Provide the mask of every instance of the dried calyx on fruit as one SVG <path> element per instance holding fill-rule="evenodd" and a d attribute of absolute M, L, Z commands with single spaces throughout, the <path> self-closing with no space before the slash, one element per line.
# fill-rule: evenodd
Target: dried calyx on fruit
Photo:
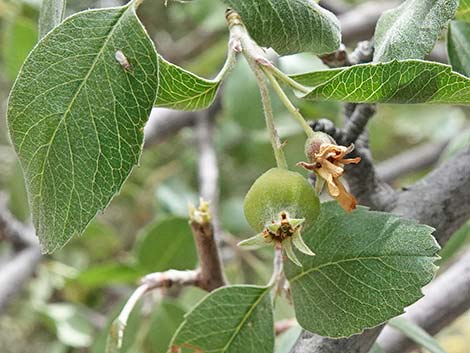
<path fill-rule="evenodd" d="M 314 223 L 318 216 L 320 208 L 319 200 L 314 190 L 303 176 L 298 173 L 279 168 L 273 168 L 268 171 L 258 178 L 252 186 L 245 197 L 244 206 L 245 217 L 250 225 L 258 234 L 239 243 L 239 246 L 258 247 L 270 244 L 276 246 L 280 245 L 290 260 L 297 265 L 301 266 L 292 245 L 305 254 L 312 256 L 315 255 L 304 242 L 300 233 L 309 229 Z"/>
<path fill-rule="evenodd" d="M 358 157 L 349 159 L 344 157 L 355 149 L 353 144 L 347 147 L 338 145 L 332 137 L 322 132 L 315 132 L 313 136 L 306 141 L 305 152 L 309 162 L 299 162 L 297 165 L 316 173 L 316 191 L 320 193 L 326 181 L 328 193 L 338 201 L 343 209 L 349 212 L 356 208 L 356 199 L 349 193 L 341 182 L 340 178 L 344 173 L 344 165 L 349 164 L 358 164 L 362 158 Z"/>

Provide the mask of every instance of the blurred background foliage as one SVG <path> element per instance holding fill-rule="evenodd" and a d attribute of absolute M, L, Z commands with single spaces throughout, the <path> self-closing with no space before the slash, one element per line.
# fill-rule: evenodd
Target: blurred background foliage
<path fill-rule="evenodd" d="M 91 224 L 84 235 L 72 241 L 68 246 L 43 260 L 28 287 L 0 319 L 0 345 L 2 353 L 103 353 L 108 326 L 127 298 L 140 276 L 149 272 L 176 269 L 189 269 L 195 266 L 197 258 L 186 217 L 188 203 L 197 201 L 197 152 L 193 131 L 189 128 L 161 144 L 144 151 L 140 167 L 135 169 L 120 195 L 116 197 L 108 209 Z M 255 253 L 241 252 L 234 246 L 238 239 L 251 235 L 242 211 L 243 196 L 256 177 L 275 164 L 264 125 L 257 86 L 246 64 L 241 60 L 224 86 L 222 100 L 223 108 L 217 120 L 216 144 L 221 174 L 221 223 L 226 232 L 223 252 L 227 275 L 232 283 L 264 283 L 270 275 L 270 254 L 268 250 Z M 207 77 L 213 76 L 222 65 L 225 57 L 227 34 L 224 17 L 224 6 L 213 0 L 200 0 L 184 5 L 170 2 L 167 8 L 161 0 L 149 0 L 140 7 L 140 17 L 164 58 Z M 370 142 L 375 159 L 380 162 L 420 144 L 450 142 L 440 159 L 445 160 L 470 143 L 470 112 L 459 107 L 381 105 L 370 126 Z M 37 40 L 36 24 L 41 0 L 0 0 L 0 189 L 9 192 L 11 209 L 20 220 L 29 221 L 29 213 L 21 173 L 8 140 L 5 121 L 5 115 L 8 93 L 22 63 Z M 186 311 L 203 296 L 203 292 L 196 288 L 154 294 L 135 312 L 126 331 L 124 351 L 130 353 L 162 353 Z M 287 142 L 286 153 L 290 166 L 295 169 L 295 163 L 303 158 L 304 134 L 277 101 L 273 99 L 280 134 Z M 470 322 L 468 314 L 439 335 L 440 342 L 451 353 L 469 352 L 465 337 L 470 335 Z M 297 102 L 304 115 L 311 119 L 327 118 L 340 123 L 341 105 L 333 103 Z M 324 68 L 318 59 L 308 54 L 280 58 L 278 65 L 285 71 L 291 73 Z M 445 268 L 458 252 L 469 246 L 470 224 L 466 224 L 442 251 L 441 266 Z M 68 0 L 67 14 L 89 8 L 119 5 L 120 1 Z M 277 348 L 277 353 L 287 353 L 300 331 L 294 327 L 281 336 Z M 415 182 L 430 170 L 422 170 L 401 177 L 393 183 L 399 187 Z M 277 319 L 292 317 L 292 311 L 288 304 L 281 302 L 278 307 Z M 0 266 L 12 249 L 0 242 Z"/>

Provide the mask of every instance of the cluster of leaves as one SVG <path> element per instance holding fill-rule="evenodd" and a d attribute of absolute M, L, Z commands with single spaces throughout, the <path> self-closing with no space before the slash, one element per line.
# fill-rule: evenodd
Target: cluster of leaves
<path fill-rule="evenodd" d="M 8 111 L 9 130 L 24 171 L 35 226 L 44 251 L 51 252 L 63 246 L 75 235 L 81 234 L 98 212 L 104 209 L 119 191 L 140 157 L 143 139 L 143 128 L 153 106 L 187 110 L 202 109 L 212 104 L 221 80 L 207 80 L 168 62 L 159 55 L 136 15 L 136 0 L 127 5 L 119 8 L 85 11 L 69 17 L 41 40 L 25 62 L 12 91 Z M 438 248 L 431 235 L 432 229 L 387 214 L 369 212 L 364 208 L 347 215 L 333 203 L 323 205 L 318 225 L 303 238 L 318 253 L 316 257 L 300 257 L 303 268 L 288 266 L 285 272 L 291 284 L 297 319 L 304 328 L 326 336 L 337 337 L 349 336 L 381 323 L 398 314 L 421 296 L 420 288 L 431 280 L 434 270 L 433 262 Z M 470 79 L 458 73 L 469 76 L 468 11 L 468 3 L 463 0 L 457 12 L 458 1 L 440 1 L 433 7 L 426 1 L 407 0 L 402 6 L 383 15 L 377 26 L 375 62 L 342 69 L 326 70 L 291 76 L 295 80 L 310 88 L 304 99 L 365 102 L 470 104 Z M 173 339 L 172 346 L 224 352 L 272 352 L 274 339 L 271 295 L 268 287 L 236 286 L 219 289 L 205 298 L 186 318 Z M 337 18 L 312 1 L 262 1 L 226 0 L 227 4 L 238 11 L 252 36 L 258 44 L 274 48 L 280 55 L 308 51 L 318 54 L 334 51 L 340 44 L 340 31 Z M 449 56 L 455 72 L 448 66 L 421 60 L 432 48 L 439 34 L 456 12 L 458 20 L 451 23 L 448 34 Z M 116 51 L 122 52 L 130 66 L 124 66 L 116 60 Z M 141 258 L 152 260 L 143 244 Z M 148 267 L 142 259 L 143 268 L 155 270 L 154 264 Z M 41 31 L 47 33 L 47 24 L 43 24 Z M 415 46 L 417 37 L 422 46 Z"/>

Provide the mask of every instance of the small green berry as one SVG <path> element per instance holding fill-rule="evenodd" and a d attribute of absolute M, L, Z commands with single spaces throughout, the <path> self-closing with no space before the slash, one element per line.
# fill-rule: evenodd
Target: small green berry
<path fill-rule="evenodd" d="M 274 220 L 278 220 L 281 212 L 286 212 L 290 218 L 305 219 L 302 230 L 306 230 L 312 226 L 318 216 L 320 208 L 319 200 L 315 192 L 304 176 L 296 172 L 289 171 L 281 168 L 272 168 L 259 177 L 251 187 L 246 196 L 244 202 L 244 210 L 245 216 L 249 224 L 255 231 L 260 232 Z"/>
<path fill-rule="evenodd" d="M 317 219 L 320 209 L 320 202 L 315 192 L 306 179 L 298 173 L 279 168 L 273 168 L 268 171 L 258 178 L 245 196 L 244 207 L 245 216 L 250 226 L 259 234 L 242 242 L 239 245 L 257 247 L 271 243 L 280 243 L 290 260 L 300 266 L 300 263 L 292 249 L 292 244 L 300 251 L 308 255 L 315 255 L 301 239 L 301 231 L 309 229 Z"/>

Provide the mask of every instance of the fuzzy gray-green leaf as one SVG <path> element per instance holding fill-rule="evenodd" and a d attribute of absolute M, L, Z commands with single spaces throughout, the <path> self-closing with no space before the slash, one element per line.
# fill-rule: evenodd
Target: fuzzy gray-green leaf
<path fill-rule="evenodd" d="M 374 62 L 384 62 L 394 60 L 417 59 L 421 59 L 432 50 L 436 42 L 441 31 L 453 17 L 458 7 L 459 0 L 407 0 L 398 7 L 394 9 L 387 11 L 382 15 L 377 24 L 374 39 Z"/>
<path fill-rule="evenodd" d="M 447 49 L 449 60 L 454 70 L 470 78 L 470 22 L 458 21 L 452 21 L 449 26 L 447 40 Z"/>
<path fill-rule="evenodd" d="M 341 101 L 361 103 L 398 103 L 402 104 L 423 103 L 452 104 L 470 105 L 470 79 L 452 71 L 451 67 L 446 65 L 418 60 L 407 60 L 382 63 L 356 65 L 351 67 L 320 71 L 296 75 L 291 77 L 306 86 L 314 87 L 310 92 L 302 97 L 306 99 L 334 101 Z"/>
<path fill-rule="evenodd" d="M 431 234 L 434 229 L 387 213 L 367 211 L 364 207 L 349 213 L 344 212 L 335 201 L 322 204 L 322 210 L 314 228 L 302 235 L 308 247 L 315 250 L 316 256 L 299 255 L 303 268 L 287 263 L 285 271 L 291 287 L 297 320 L 303 328 L 323 336 L 336 337 L 349 336 L 378 325 L 393 317 L 402 313 L 404 308 L 422 297 L 421 288 L 433 278 L 436 267 L 433 263 L 436 258 L 439 247 Z"/>
<path fill-rule="evenodd" d="M 153 44 L 136 16 L 133 4 L 118 8 L 85 11 L 70 17 L 44 37 L 32 52 L 23 67 L 11 93 L 8 109 L 9 132 L 24 172 L 36 231 L 44 252 L 51 252 L 67 243 L 72 236 L 81 234 L 97 212 L 104 209 L 119 190 L 133 168 L 139 161 L 143 139 L 143 128 L 155 100 L 158 88 L 158 59 Z M 132 67 L 127 69 L 115 59 L 115 53 L 120 50 Z"/>
<path fill-rule="evenodd" d="M 191 352 L 195 351 L 218 353 L 272 353 L 274 349 L 273 311 L 269 287 L 244 286 L 230 286 L 218 289 L 206 296 L 192 311 L 187 314 L 183 323 L 175 334 L 170 347 L 171 352 L 183 347 Z"/>
<path fill-rule="evenodd" d="M 256 0 L 224 0 L 224 2 L 239 13 L 250 34 L 259 45 L 272 48 L 282 55 L 308 51 L 317 54 L 323 54 L 335 51 L 341 43 L 340 25 L 338 19 L 330 12 L 324 9 L 312 0 Z"/>
<path fill-rule="evenodd" d="M 160 57 L 159 59 L 160 63 L 159 67 L 160 83 L 159 94 L 154 106 L 182 110 L 197 110 L 206 108 L 211 105 L 214 100 L 220 84 L 220 80 L 209 80 L 202 78 L 167 61 Z"/>

